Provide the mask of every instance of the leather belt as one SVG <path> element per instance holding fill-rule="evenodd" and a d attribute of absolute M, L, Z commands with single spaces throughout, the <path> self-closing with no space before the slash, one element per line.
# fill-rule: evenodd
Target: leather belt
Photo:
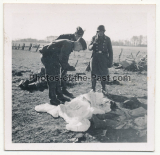
<path fill-rule="evenodd" d="M 104 54 L 103 53 L 102 51 L 96 51 L 96 53 Z"/>

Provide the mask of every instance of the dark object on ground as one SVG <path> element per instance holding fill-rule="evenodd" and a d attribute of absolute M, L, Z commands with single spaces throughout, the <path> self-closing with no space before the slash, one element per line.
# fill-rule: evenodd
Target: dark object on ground
<path fill-rule="evenodd" d="M 124 70 L 136 72 L 137 71 L 141 72 L 143 71 L 147 71 L 147 55 L 145 56 L 141 59 L 138 61 L 137 62 L 136 58 L 126 58 L 126 60 L 122 61 L 119 63 L 114 63 L 114 66 L 118 66 L 114 69 L 124 69 Z"/>
<path fill-rule="evenodd" d="M 46 76 L 45 75 L 45 70 L 43 66 L 40 71 L 36 74 L 33 74 L 32 76 L 33 78 L 31 79 L 30 77 L 30 80 L 26 79 L 28 80 L 21 80 L 18 86 L 23 90 L 26 90 L 31 92 L 34 91 L 38 90 L 41 91 L 45 91 L 43 90 L 48 89 L 47 81 L 41 80 L 41 77 L 39 80 L 38 77 Z M 23 72 L 22 70 L 21 72 Z M 31 77 L 31 75 L 29 76 Z"/>
<path fill-rule="evenodd" d="M 45 70 L 43 66 L 37 74 L 32 74 L 32 77 L 30 74 L 30 79 L 28 80 L 29 79 L 25 80 L 21 80 L 21 81 L 18 86 L 22 89 L 25 90 L 32 91 L 30 92 L 38 90 L 41 91 L 45 91 L 43 90 L 48 89 L 47 81 L 41 79 L 41 77 L 45 76 Z M 67 79 L 66 83 L 67 87 L 74 87 L 76 85 L 80 85 L 82 83 L 80 79 L 78 82 L 78 78 L 76 81 L 73 77 L 73 80 L 69 80 L 69 82 Z M 74 98 L 73 94 L 72 96 L 71 93 L 67 92 L 69 93 L 64 92 L 66 96 L 71 97 L 69 98 Z M 23 73 L 24 72 L 30 72 L 30 69 L 29 71 L 27 70 L 25 71 L 19 71 L 18 74 L 19 75 Z M 14 75 L 16 74 L 17 76 L 17 71 L 13 70 L 12 73 Z M 77 76 L 80 74 L 76 74 L 73 76 Z M 78 77 L 82 79 L 82 77 L 80 76 Z"/>
<path fill-rule="evenodd" d="M 119 66 L 114 69 L 123 69 L 123 67 L 124 66 L 120 65 Z"/>
<path fill-rule="evenodd" d="M 22 71 L 20 71 L 12 70 L 12 76 L 22 76 L 22 74 L 23 76 Z"/>
<path fill-rule="evenodd" d="M 22 76 L 23 74 L 23 73 L 27 72 L 31 72 L 31 70 L 22 70 L 18 71 L 16 70 L 12 70 L 12 76 Z"/>
<path fill-rule="evenodd" d="M 30 81 L 28 80 L 21 80 L 18 86 L 23 90 L 31 91 L 31 92 L 36 90 L 43 91 L 48 88 L 47 83 L 46 81 L 40 82 L 39 81 L 30 83 Z"/>
<path fill-rule="evenodd" d="M 106 84 L 109 85 L 120 85 L 120 82 L 115 80 L 113 81 L 106 81 Z"/>
<path fill-rule="evenodd" d="M 87 75 L 84 73 L 76 73 L 76 75 Z"/>
<path fill-rule="evenodd" d="M 123 107 L 129 109 L 133 110 L 134 109 L 139 108 L 141 106 L 141 102 L 135 97 L 131 98 L 130 99 L 123 102 Z"/>
<path fill-rule="evenodd" d="M 113 65 L 114 66 L 119 66 L 119 63 L 114 62 Z"/>
<path fill-rule="evenodd" d="M 110 101 L 111 106 L 110 104 L 110 106 L 111 110 L 115 111 L 118 107 L 114 101 Z"/>
<path fill-rule="evenodd" d="M 130 64 L 130 66 L 125 67 L 124 70 L 131 71 L 138 71 L 138 69 L 136 63 L 135 64 L 134 62 Z"/>
<path fill-rule="evenodd" d="M 29 80 L 21 80 L 18 86 L 22 89 L 25 90 L 28 88 Z"/>

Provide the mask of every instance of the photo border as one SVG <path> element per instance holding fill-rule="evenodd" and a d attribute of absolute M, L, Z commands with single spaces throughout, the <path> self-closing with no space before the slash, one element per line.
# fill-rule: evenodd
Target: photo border
<path fill-rule="evenodd" d="M 156 35 L 155 32 L 155 10 L 149 10 L 147 20 L 148 18 L 148 22 L 147 29 L 149 30 L 147 36 L 148 40 L 148 45 L 147 49 L 148 53 L 148 64 L 151 64 L 148 69 L 148 105 L 148 121 L 147 126 L 148 130 L 147 139 L 147 143 L 107 143 L 107 147 L 105 143 L 98 143 L 93 144 L 93 143 L 76 144 L 68 143 L 70 144 L 64 143 L 57 143 L 59 144 L 52 143 L 48 144 L 36 143 L 29 143 L 21 144 L 17 143 L 12 143 L 11 139 L 12 135 L 12 125 L 11 121 L 12 111 L 12 98 L 7 97 L 12 95 L 12 85 L 11 81 L 12 77 L 11 73 L 12 67 L 11 57 L 12 59 L 11 50 L 11 40 L 12 42 L 11 34 L 12 32 L 11 25 L 9 24 L 12 19 L 12 14 L 11 10 L 7 12 L 6 13 L 4 9 L 4 68 L 5 76 L 4 74 L 5 84 L 5 95 L 4 93 L 5 101 L 5 150 L 73 150 L 71 151 L 76 150 L 99 151 L 154 151 L 154 134 L 153 136 L 154 130 L 154 113 L 155 103 L 154 105 L 155 99 L 155 62 L 155 50 L 156 47 L 155 42 Z"/>

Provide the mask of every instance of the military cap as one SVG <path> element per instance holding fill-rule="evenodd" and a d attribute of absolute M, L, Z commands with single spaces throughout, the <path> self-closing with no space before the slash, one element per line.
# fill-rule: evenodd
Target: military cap
<path fill-rule="evenodd" d="M 105 31 L 105 27 L 103 25 L 99 25 L 97 29 L 97 31 Z"/>
<path fill-rule="evenodd" d="M 79 35 L 83 35 L 84 34 L 84 30 L 80 27 L 77 27 L 76 29 L 76 33 Z"/>
<path fill-rule="evenodd" d="M 83 50 L 86 50 L 87 49 L 87 45 L 85 40 L 82 38 L 80 38 L 79 41 L 81 44 L 83 48 Z"/>

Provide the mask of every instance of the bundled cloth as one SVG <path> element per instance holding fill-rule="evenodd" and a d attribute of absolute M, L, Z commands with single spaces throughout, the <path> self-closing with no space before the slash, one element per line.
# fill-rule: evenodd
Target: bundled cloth
<path fill-rule="evenodd" d="M 46 112 L 50 114 L 54 117 L 62 117 L 66 122 L 67 123 L 66 128 L 68 130 L 79 132 L 79 131 L 83 132 L 88 130 L 90 126 L 90 121 L 89 121 L 92 117 L 93 114 L 104 114 L 110 111 L 111 111 L 110 104 L 110 100 L 106 98 L 103 98 L 103 94 L 102 93 L 94 92 L 89 92 L 89 93 L 81 95 L 69 102 L 65 102 L 65 104 L 61 104 L 57 106 L 52 105 L 48 104 L 48 103 L 36 106 L 35 109 L 38 112 Z"/>

